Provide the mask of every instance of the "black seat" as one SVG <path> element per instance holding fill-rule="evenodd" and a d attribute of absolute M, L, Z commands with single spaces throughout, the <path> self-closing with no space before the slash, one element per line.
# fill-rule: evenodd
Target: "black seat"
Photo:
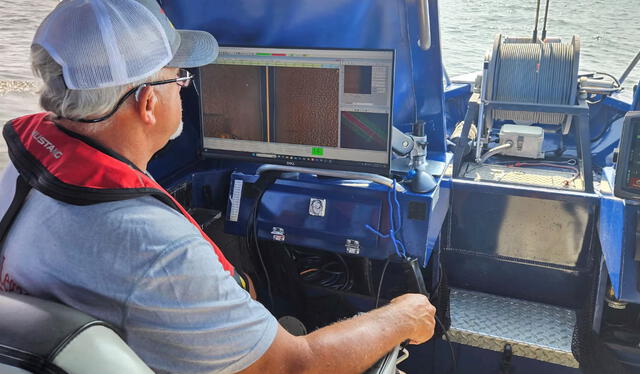
<path fill-rule="evenodd" d="M 149 374 L 153 373 L 108 324 L 83 313 L 60 304 L 27 296 L 0 292 L 0 373 L 22 374 L 27 373 L 83 374 L 129 373 L 134 374 Z"/>
<path fill-rule="evenodd" d="M 153 374 L 152 370 L 130 349 L 110 325 L 79 311 L 60 304 L 28 296 L 1 292 L 0 297 L 0 374 L 23 374 L 34 373 L 57 374 Z M 399 349 L 397 347 L 376 363 L 366 374 L 392 374 L 396 372 L 395 366 Z"/>

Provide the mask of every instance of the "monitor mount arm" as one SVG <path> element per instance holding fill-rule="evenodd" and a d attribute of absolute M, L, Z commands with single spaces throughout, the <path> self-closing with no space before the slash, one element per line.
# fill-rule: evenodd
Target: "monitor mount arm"
<path fill-rule="evenodd" d="M 427 164 L 426 156 L 427 154 L 427 138 L 425 132 L 425 121 L 418 121 L 412 125 L 412 134 L 410 135 L 403 133 L 395 127 L 393 127 L 392 138 L 392 149 L 395 154 L 400 157 L 410 157 L 409 162 L 409 170 L 408 174 L 410 181 L 410 190 L 417 193 L 426 193 L 434 189 L 437 185 L 432 175 L 426 170 Z"/>
<path fill-rule="evenodd" d="M 398 156 L 402 157 L 406 156 L 410 154 L 414 147 L 414 141 L 413 137 L 402 132 L 397 128 L 393 125 L 392 140 L 392 149 L 394 153 Z"/>

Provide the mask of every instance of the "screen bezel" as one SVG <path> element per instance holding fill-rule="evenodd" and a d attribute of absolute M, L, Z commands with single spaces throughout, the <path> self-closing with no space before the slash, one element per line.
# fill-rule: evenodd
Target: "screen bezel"
<path fill-rule="evenodd" d="M 205 148 L 204 141 L 204 128 L 203 93 L 200 77 L 201 69 L 205 66 L 196 68 L 196 75 L 195 83 L 198 89 L 198 104 L 200 127 L 200 149 L 201 157 L 210 159 L 219 158 L 265 164 L 273 164 L 320 169 L 342 170 L 347 171 L 363 172 L 388 176 L 390 175 L 392 154 L 391 145 L 393 126 L 393 111 L 395 76 L 396 54 L 394 49 L 327 48 L 309 47 L 288 47 L 266 46 L 226 45 L 220 45 L 220 47 L 251 49 L 261 50 L 268 49 L 278 49 L 295 51 L 303 49 L 306 50 L 329 51 L 356 51 L 391 52 L 392 56 L 392 65 L 390 91 L 390 98 L 388 130 L 387 149 L 387 160 L 386 164 L 371 163 L 373 165 L 364 165 L 362 161 L 352 161 L 331 159 L 333 162 L 320 162 L 295 159 L 291 160 L 277 159 L 265 157 L 253 156 L 243 151 L 233 151 L 217 149 Z"/>
<path fill-rule="evenodd" d="M 626 181 L 626 177 L 629 167 L 631 152 L 631 148 L 633 144 L 632 136 L 634 132 L 634 127 L 640 127 L 640 111 L 635 111 L 633 112 L 628 112 L 625 116 L 621 133 L 620 140 L 617 163 L 616 164 L 616 174 L 614 186 L 614 194 L 618 197 L 626 199 L 640 200 L 640 190 L 638 190 L 627 187 Z"/>

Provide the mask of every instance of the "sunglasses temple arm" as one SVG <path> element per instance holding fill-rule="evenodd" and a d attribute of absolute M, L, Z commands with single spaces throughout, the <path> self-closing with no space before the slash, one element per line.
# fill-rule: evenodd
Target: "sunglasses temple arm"
<path fill-rule="evenodd" d="M 199 97 L 198 86 L 197 82 L 192 82 L 192 85 L 197 96 Z"/>

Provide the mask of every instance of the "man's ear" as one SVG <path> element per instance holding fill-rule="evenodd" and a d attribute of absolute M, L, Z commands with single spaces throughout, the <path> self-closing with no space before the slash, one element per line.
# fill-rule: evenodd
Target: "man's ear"
<path fill-rule="evenodd" d="M 158 103 L 158 98 L 154 91 L 154 88 L 151 86 L 145 86 L 140 89 L 138 94 L 136 103 L 137 107 L 137 111 L 142 121 L 150 125 L 155 125 L 156 121 L 156 118 L 154 114 L 155 107 Z"/>

